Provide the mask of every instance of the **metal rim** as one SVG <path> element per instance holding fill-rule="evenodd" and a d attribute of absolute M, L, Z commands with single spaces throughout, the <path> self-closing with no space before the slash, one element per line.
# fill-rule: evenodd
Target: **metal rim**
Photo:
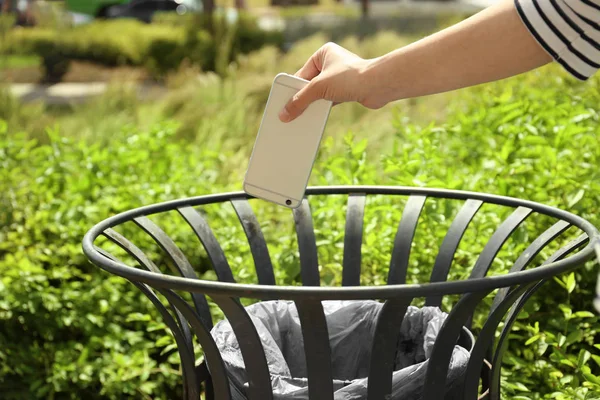
<path fill-rule="evenodd" d="M 543 204 L 511 197 L 464 191 L 442 189 L 387 186 L 327 186 L 325 187 L 309 187 L 306 192 L 306 196 L 327 195 L 347 195 L 353 193 L 362 193 L 368 195 L 419 195 L 438 198 L 462 200 L 474 199 L 483 201 L 487 203 L 511 207 L 526 207 L 536 212 L 566 221 L 582 230 L 590 239 L 586 247 L 568 258 L 535 268 L 498 276 L 490 276 L 460 281 L 449 281 L 418 284 L 407 284 L 376 286 L 335 287 L 279 286 L 252 284 L 230 283 L 192 279 L 155 273 L 132 267 L 106 258 L 95 249 L 94 241 L 107 229 L 141 216 L 146 216 L 176 209 L 183 206 L 196 206 L 223 202 L 235 199 L 252 199 L 243 191 L 200 196 L 164 202 L 129 210 L 108 218 L 93 226 L 84 236 L 82 245 L 83 251 L 92 263 L 109 272 L 128 279 L 149 284 L 153 286 L 206 294 L 210 296 L 227 296 L 266 299 L 276 297 L 280 299 L 312 299 L 325 300 L 348 299 L 387 299 L 403 296 L 423 297 L 430 295 L 446 295 L 489 290 L 533 282 L 563 273 L 591 259 L 594 255 L 593 242 L 600 239 L 600 233 L 590 222 L 569 212 Z"/>

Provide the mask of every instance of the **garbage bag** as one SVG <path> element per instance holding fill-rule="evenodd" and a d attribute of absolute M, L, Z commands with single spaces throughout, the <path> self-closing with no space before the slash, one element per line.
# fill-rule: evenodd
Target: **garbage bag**
<path fill-rule="evenodd" d="M 364 301 L 323 301 L 323 306 L 330 338 L 332 374 L 335 400 L 361 400 L 367 398 L 367 382 L 371 351 L 377 319 L 383 303 L 368 300 Z M 291 301 L 264 301 L 245 307 L 256 328 L 261 340 L 268 365 L 275 399 L 308 399 L 308 382 L 301 327 L 295 304 Z M 410 305 L 401 325 L 393 376 L 391 399 L 416 400 L 421 398 L 428 363 L 437 335 L 448 315 L 436 307 L 418 308 Z M 236 398 L 245 399 L 244 392 L 248 385 L 243 357 L 235 335 L 228 321 L 222 320 L 214 326 L 211 333 L 222 356 Z M 445 398 L 451 398 L 459 386 L 468 362 L 470 349 L 455 345 L 447 377 Z"/>

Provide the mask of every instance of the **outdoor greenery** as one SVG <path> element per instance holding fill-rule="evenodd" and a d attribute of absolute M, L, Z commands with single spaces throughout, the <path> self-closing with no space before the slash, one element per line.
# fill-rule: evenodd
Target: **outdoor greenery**
<path fill-rule="evenodd" d="M 180 394 L 180 371 L 171 336 L 151 305 L 134 286 L 89 264 L 81 251 L 81 238 L 93 224 L 118 212 L 166 200 L 239 189 L 272 78 L 279 71 L 293 72 L 328 38 L 316 36 L 299 43 L 286 55 L 270 45 L 241 58 L 227 69 L 226 79 L 189 65 L 167 75 L 168 95 L 151 104 L 138 99 L 133 89 L 121 84 L 88 104 L 59 107 L 33 103 L 23 106 L 5 92 L 0 93 L 0 378 L 0 392 L 5 399 L 113 399 L 132 398 L 173 399 Z M 471 190 L 524 198 L 566 209 L 600 226 L 600 114 L 600 79 L 580 83 L 567 78 L 555 65 L 520 77 L 459 92 L 406 101 L 373 112 L 351 103 L 334 108 L 311 180 L 312 185 L 355 184 L 402 185 Z M 600 346 L 595 344 L 600 321 L 591 307 L 598 265 L 591 262 L 582 269 L 547 283 L 530 301 L 515 326 L 503 371 L 503 394 L 509 399 L 600 399 Z M 369 201 L 365 221 L 363 284 L 384 284 L 394 233 L 402 212 L 402 200 L 376 198 Z M 299 266 L 289 211 L 258 201 L 252 203 L 264 230 L 275 265 L 277 283 L 298 284 Z M 312 203 L 323 282 L 339 285 L 342 257 L 344 198 L 317 199 Z M 409 281 L 426 281 L 438 247 L 459 205 L 449 202 L 428 202 L 421 218 L 410 260 Z M 239 281 L 254 282 L 251 254 L 240 227 L 234 225 L 235 213 L 228 207 L 205 207 L 205 211 Z M 508 212 L 498 207 L 487 207 L 473 223 L 480 228 L 467 231 L 449 279 L 466 279 L 486 241 Z M 173 215 L 153 219 L 172 235 L 203 278 L 215 279 L 199 244 Z M 549 222 L 538 217 L 506 243 L 493 266 L 493 274 L 506 273 L 517 256 Z M 351 37 L 341 43 L 364 57 L 372 57 L 406 43 L 408 39 L 384 33 L 361 41 Z M 148 241 L 138 235 L 132 240 L 154 252 Z M 484 314 L 474 320 L 475 334 L 484 322 Z M 569 230 L 561 244 L 578 234 Z M 457 298 L 451 297 L 443 303 L 446 310 Z"/>
<path fill-rule="evenodd" d="M 233 60 L 240 54 L 246 54 L 265 45 L 281 46 L 283 36 L 278 32 L 266 32 L 259 28 L 254 17 L 242 13 L 236 22 L 228 21 L 224 15 L 216 14 L 211 32 L 205 19 L 202 15 L 181 16 L 168 14 L 164 15 L 157 14 L 156 23 L 148 24 L 133 20 L 120 20 L 98 21 L 77 27 L 56 26 L 13 30 L 6 33 L 0 53 L 16 55 L 36 55 L 42 58 L 46 79 L 53 81 L 59 80 L 67 73 L 71 60 L 87 61 L 109 66 L 128 65 L 145 67 L 158 78 L 177 67 L 185 60 L 207 71 L 217 70 L 220 57 L 224 57 L 227 62 Z"/>

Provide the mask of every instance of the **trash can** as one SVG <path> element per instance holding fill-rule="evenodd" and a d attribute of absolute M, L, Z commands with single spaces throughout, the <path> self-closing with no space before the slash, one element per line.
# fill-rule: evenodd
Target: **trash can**
<path fill-rule="evenodd" d="M 301 285 L 277 286 L 267 240 L 252 206 L 254 200 L 242 192 L 209 195 L 146 206 L 113 216 L 93 226 L 83 238 L 83 251 L 94 264 L 108 272 L 128 279 L 151 300 L 173 333 L 181 361 L 184 399 L 198 399 L 203 390 L 206 398 L 251 400 L 292 399 L 380 400 L 387 399 L 498 399 L 500 395 L 500 369 L 512 326 L 529 297 L 549 279 L 583 265 L 594 256 L 593 244 L 600 239 L 600 232 L 589 222 L 568 212 L 530 201 L 481 193 L 422 188 L 361 186 L 310 187 L 300 207 L 290 212 L 296 235 Z M 364 217 L 368 197 L 405 199 L 393 243 L 386 285 L 361 287 Z M 341 287 L 322 286 L 311 204 L 329 196 L 346 196 Z M 431 265 L 428 282 L 407 282 L 410 260 L 416 230 L 428 221 L 421 218 L 427 202 L 454 201 L 460 205 L 439 246 L 430 246 L 426 251 L 438 250 Z M 219 205 L 232 207 L 245 234 L 254 262 L 257 284 L 237 283 L 225 253 L 209 224 L 204 207 Z M 446 280 L 466 231 L 478 222 L 476 217 L 487 205 L 504 209 L 506 217 L 496 226 L 468 269 L 468 277 L 461 280 Z M 187 255 L 155 220 L 169 211 L 176 213 L 206 252 L 217 281 L 199 279 Z M 520 228 L 536 217 L 543 221 L 537 234 L 527 231 L 527 244 L 510 264 L 508 273 L 494 273 L 492 265 L 511 236 L 524 234 Z M 208 299 L 223 312 L 225 318 L 214 324 Z M 147 248 L 147 241 L 134 242 L 140 232 L 156 244 L 159 250 Z M 470 329 L 477 312 L 486 316 L 477 331 Z M 194 340 L 202 346 L 203 358 L 197 361 L 193 349 Z M 128 258 L 122 261 L 107 244 L 117 245 Z M 453 296 L 456 300 L 446 312 L 442 310 L 443 299 Z M 161 256 L 169 261 L 170 271 L 162 268 Z M 487 219 L 486 228 L 477 232 L 482 235 L 491 230 Z M 242 299 L 252 299 L 255 303 L 245 306 Z"/>

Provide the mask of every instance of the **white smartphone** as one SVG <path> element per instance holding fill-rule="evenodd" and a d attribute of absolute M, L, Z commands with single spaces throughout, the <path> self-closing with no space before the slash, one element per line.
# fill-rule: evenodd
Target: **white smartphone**
<path fill-rule="evenodd" d="M 290 208 L 296 208 L 301 205 L 329 115 L 333 103 L 325 100 L 314 101 L 297 119 L 287 123 L 280 122 L 279 113 L 293 96 L 309 82 L 305 80 L 291 75 L 281 73 L 275 77 L 249 162 L 243 185 L 244 191 L 249 195 Z"/>

